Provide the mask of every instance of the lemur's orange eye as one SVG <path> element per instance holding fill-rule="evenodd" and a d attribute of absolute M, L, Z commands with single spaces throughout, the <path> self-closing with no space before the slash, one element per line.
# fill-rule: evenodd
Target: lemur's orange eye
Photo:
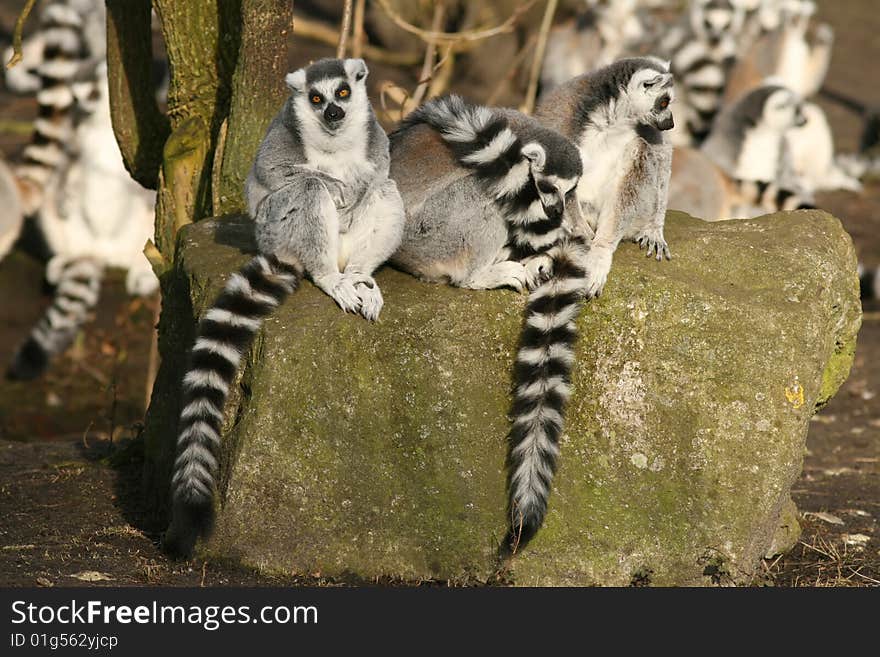
<path fill-rule="evenodd" d="M 313 104 L 317 104 L 321 103 L 322 99 L 320 95 L 315 94 L 311 97 L 311 101 Z"/>
<path fill-rule="evenodd" d="M 665 100 L 660 103 L 661 107 L 665 109 L 666 108 L 669 106 L 669 101 L 668 101 Z"/>
<path fill-rule="evenodd" d="M 340 98 L 344 98 L 348 97 L 350 93 L 349 89 L 345 88 L 344 88 L 337 91 L 337 96 Z"/>

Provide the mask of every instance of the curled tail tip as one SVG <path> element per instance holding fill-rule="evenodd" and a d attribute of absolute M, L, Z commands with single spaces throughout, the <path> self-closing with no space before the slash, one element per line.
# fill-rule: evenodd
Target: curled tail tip
<path fill-rule="evenodd" d="M 504 539 L 500 547 L 500 552 L 502 556 L 511 557 L 515 555 L 527 546 L 535 536 L 543 523 L 543 512 L 539 515 L 532 515 L 525 517 L 513 519 L 508 529 Z"/>
<path fill-rule="evenodd" d="M 49 356 L 45 349 L 31 336 L 17 352 L 6 373 L 6 379 L 11 380 L 24 381 L 36 379 L 44 373 L 49 363 Z"/>
<path fill-rule="evenodd" d="M 201 538 L 206 538 L 211 534 L 214 524 L 214 510 L 210 500 L 206 503 L 186 503 L 179 501 L 174 504 L 171 522 L 162 539 L 163 550 L 171 557 L 182 560 L 190 559 L 193 555 L 197 541 Z"/>

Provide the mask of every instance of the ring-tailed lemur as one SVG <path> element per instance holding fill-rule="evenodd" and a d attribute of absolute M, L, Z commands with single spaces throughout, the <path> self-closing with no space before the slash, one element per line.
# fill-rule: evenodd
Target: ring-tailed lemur
<path fill-rule="evenodd" d="M 816 26 L 814 38 L 810 41 L 807 34 L 810 20 L 815 11 L 815 4 L 808 0 L 765 1 L 760 9 L 772 19 L 764 19 L 763 26 L 772 25 L 764 30 L 752 45 L 744 49 L 730 73 L 725 94 L 725 104 L 733 104 L 749 92 L 771 80 L 790 89 L 804 98 L 812 96 L 820 89 L 828 69 L 834 37 L 833 30 L 825 23 Z M 815 103 L 805 102 L 803 106 L 805 125 L 793 127 L 787 135 L 792 161 L 792 167 L 801 185 L 808 192 L 837 189 L 860 190 L 859 174 L 850 170 L 846 158 L 838 159 L 835 155 L 834 139 L 824 111 Z"/>
<path fill-rule="evenodd" d="M 787 88 L 774 85 L 764 85 L 748 94 L 737 103 L 722 111 L 710 136 L 699 151 L 688 149 L 676 149 L 670 186 L 669 208 L 683 210 L 708 221 L 754 216 L 779 210 L 810 209 L 814 207 L 811 195 L 799 185 L 792 165 L 787 138 L 790 129 L 805 122 L 802 100 Z"/>
<path fill-rule="evenodd" d="M 103 270 L 107 266 L 127 268 L 126 288 L 132 294 L 150 295 L 159 284 L 141 250 L 153 231 L 154 194 L 142 188 L 130 178 L 120 155 L 111 124 L 107 76 L 105 63 L 104 4 L 99 0 L 59 0 L 46 6 L 40 30 L 31 36 L 42 48 L 26 45 L 29 58 L 41 53 L 42 60 L 23 62 L 42 88 L 37 94 L 39 113 L 32 142 L 24 151 L 24 162 L 15 169 L 17 187 L 25 214 L 33 215 L 52 255 L 46 269 L 47 280 L 56 286 L 52 303 L 15 356 L 7 374 L 10 378 L 27 379 L 40 375 L 54 355 L 60 353 L 71 343 L 97 302 Z"/>
<path fill-rule="evenodd" d="M 742 7 L 734 0 L 691 0 L 690 6 L 678 24 L 672 26 L 660 40 L 652 52 L 670 60 L 679 95 L 677 111 L 678 127 L 672 132 L 672 142 L 677 146 L 701 143 L 708 133 L 721 102 L 729 70 L 738 52 L 738 37 L 743 27 L 744 15 Z"/>
<path fill-rule="evenodd" d="M 629 58 L 572 80 L 556 89 L 539 106 L 535 117 L 544 125 L 559 131 L 577 146 L 585 168 L 575 194 L 586 225 L 575 229 L 575 238 L 558 248 L 552 276 L 530 294 L 526 310 L 526 326 L 520 342 L 514 374 L 515 387 L 508 460 L 510 528 L 501 549 L 513 554 L 532 538 L 543 524 L 558 456 L 564 408 L 569 396 L 577 318 L 583 299 L 598 295 L 606 280 L 614 250 L 621 239 L 632 239 L 647 248 L 648 256 L 670 257 L 663 234 L 672 147 L 663 133 L 674 126 L 671 107 L 674 96 L 673 78 L 665 64 L 652 58 Z"/>
<path fill-rule="evenodd" d="M 470 105 L 455 97 L 432 101 L 412 115 L 392 137 L 392 176 L 397 180 L 407 207 L 407 223 L 401 248 L 391 261 L 423 279 L 479 289 L 507 286 L 531 288 L 514 373 L 513 423 L 509 437 L 508 468 L 510 536 L 523 537 L 539 527 L 556 461 L 576 335 L 574 321 L 586 291 L 584 232 L 590 233 L 573 193 L 582 171 L 582 158 L 575 145 L 554 131 L 517 112 Z"/>
<path fill-rule="evenodd" d="M 165 538 L 166 550 L 177 555 L 190 555 L 196 540 L 211 530 L 224 405 L 240 363 L 264 319 L 294 290 L 303 271 L 346 312 L 355 312 L 370 320 L 377 320 L 384 301 L 372 274 L 394 251 L 400 242 L 404 219 L 403 205 L 395 184 L 389 177 L 388 139 L 373 113 L 366 89 L 367 67 L 362 59 L 322 59 L 285 77 L 291 93 L 264 136 L 244 188 L 249 214 L 254 218 L 257 245 L 260 253 L 230 278 L 216 303 L 202 317 L 183 384 L 184 395 L 171 488 L 173 506 L 171 524 Z"/>
<path fill-rule="evenodd" d="M 488 289 L 509 286 L 518 290 L 535 287 L 548 272 L 547 252 L 574 227 L 566 219 L 566 197 L 579 180 L 583 168 L 576 148 L 563 137 L 516 111 L 472 105 L 455 96 L 430 101 L 412 113 L 391 136 L 391 176 L 398 184 L 405 203 L 407 216 L 402 243 L 392 259 L 393 264 L 427 281 L 447 281 L 455 286 L 476 289 Z"/>
<path fill-rule="evenodd" d="M 830 61 L 834 39 L 833 29 L 826 23 L 816 25 L 814 33 L 810 36 L 810 22 L 815 10 L 815 4 L 808 0 L 789 0 L 775 7 L 758 9 L 772 13 L 774 20 L 760 22 L 760 32 L 754 40 L 741 43 L 736 62 L 730 70 L 724 95 L 725 104 L 733 103 L 745 93 L 760 85 L 768 78 L 773 78 L 807 99 L 818 92 L 826 76 Z"/>
<path fill-rule="evenodd" d="M 595 231 L 586 265 L 588 272 L 588 295 L 593 296 L 600 294 L 610 270 L 613 254 L 621 240 L 636 241 L 659 260 L 670 255 L 663 233 L 672 148 L 666 135 L 674 126 L 672 107 L 675 97 L 674 79 L 666 63 L 654 58 L 629 58 L 570 81 L 543 99 L 534 114 L 543 125 L 559 131 L 577 145 L 584 161 L 584 173 L 577 187 L 577 198 L 591 228 Z"/>

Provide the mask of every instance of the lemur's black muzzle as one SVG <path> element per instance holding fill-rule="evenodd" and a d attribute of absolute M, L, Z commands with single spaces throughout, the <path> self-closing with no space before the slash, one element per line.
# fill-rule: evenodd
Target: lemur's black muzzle
<path fill-rule="evenodd" d="M 657 129 L 661 131 L 665 131 L 673 129 L 675 127 L 674 118 L 671 114 L 669 117 L 663 119 L 657 123 Z"/>
<path fill-rule="evenodd" d="M 562 216 L 564 210 L 564 206 L 562 201 L 558 201 L 550 205 L 546 204 L 542 204 L 544 211 L 548 218 L 554 222 L 559 220 Z"/>
<path fill-rule="evenodd" d="M 334 123 L 342 120 L 345 116 L 345 111 L 339 106 L 331 102 L 326 108 L 324 112 L 324 117 L 327 122 Z"/>

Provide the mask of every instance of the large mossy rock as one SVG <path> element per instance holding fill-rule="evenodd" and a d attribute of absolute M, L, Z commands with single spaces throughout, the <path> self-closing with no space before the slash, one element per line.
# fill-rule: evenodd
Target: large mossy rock
<path fill-rule="evenodd" d="M 519 585 L 557 585 L 654 583 L 686 585 L 748 580 L 762 556 L 780 543 L 779 525 L 797 536 L 788 491 L 800 472 L 810 417 L 833 395 L 849 373 L 861 316 L 853 243 L 837 219 L 821 212 L 805 212 L 714 224 L 670 212 L 666 233 L 675 257 L 671 262 L 650 261 L 632 244 L 621 245 L 603 297 L 587 304 L 578 323 L 581 333 L 568 423 L 546 524 L 535 540 L 514 558 L 505 576 Z M 505 524 L 505 442 L 512 365 L 526 297 L 511 291 L 476 292 L 422 283 L 388 268 L 377 275 L 387 304 L 377 325 L 341 312 L 328 297 L 306 283 L 268 323 L 253 349 L 227 411 L 222 490 L 215 533 L 203 551 L 269 571 L 369 580 L 382 576 L 406 580 L 486 581 L 492 577 Z M 164 304 L 161 339 L 163 361 L 147 423 L 147 486 L 158 509 L 167 508 L 168 477 L 174 450 L 180 383 L 196 317 L 206 309 L 231 271 L 244 263 L 253 247 L 248 220 L 232 216 L 185 228 Z"/>

